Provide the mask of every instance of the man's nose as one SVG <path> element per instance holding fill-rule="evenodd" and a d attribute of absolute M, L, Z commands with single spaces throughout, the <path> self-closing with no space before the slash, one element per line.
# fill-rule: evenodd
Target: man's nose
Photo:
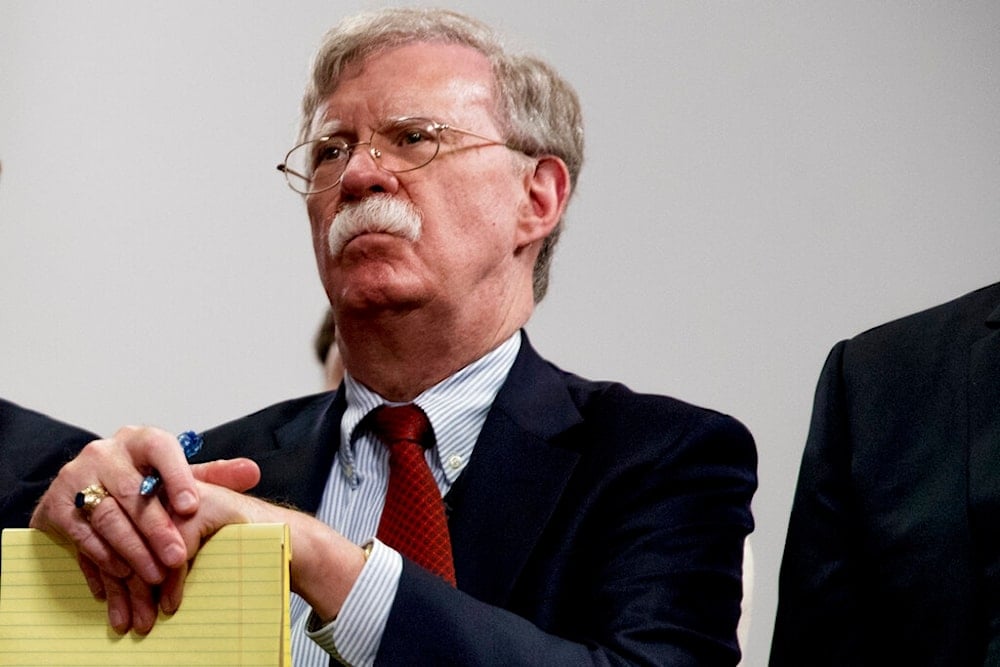
<path fill-rule="evenodd" d="M 341 188 L 344 193 L 355 197 L 363 197 L 366 193 L 381 192 L 394 193 L 398 188 L 398 182 L 395 174 L 382 168 L 380 162 L 380 153 L 377 147 L 370 142 L 363 142 L 355 145 L 355 149 L 348 160 L 341 178 Z"/>

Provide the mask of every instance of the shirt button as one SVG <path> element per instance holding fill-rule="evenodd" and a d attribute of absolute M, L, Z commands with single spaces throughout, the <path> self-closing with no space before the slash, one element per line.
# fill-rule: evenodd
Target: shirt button
<path fill-rule="evenodd" d="M 458 469 L 462 465 L 463 461 L 462 457 L 458 455 L 453 455 L 448 459 L 448 464 L 451 469 Z"/>

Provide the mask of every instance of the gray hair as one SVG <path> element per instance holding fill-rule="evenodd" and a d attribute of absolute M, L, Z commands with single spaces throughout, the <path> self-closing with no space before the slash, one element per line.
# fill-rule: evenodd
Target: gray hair
<path fill-rule="evenodd" d="M 495 119 L 509 146 L 532 157 L 555 155 L 566 163 L 570 178 L 570 194 L 574 191 L 583 160 L 583 125 L 579 101 L 574 90 L 551 66 L 536 57 L 509 52 L 496 32 L 484 23 L 452 10 L 412 8 L 395 8 L 363 13 L 343 20 L 325 35 L 313 64 L 312 78 L 305 91 L 300 129 L 300 140 L 308 139 L 318 107 L 337 87 L 345 67 L 386 49 L 416 42 L 436 42 L 466 45 L 484 54 L 491 63 L 495 81 Z M 541 301 L 547 291 L 551 261 L 564 222 L 561 218 L 541 247 L 533 270 L 533 290 L 535 303 Z"/>

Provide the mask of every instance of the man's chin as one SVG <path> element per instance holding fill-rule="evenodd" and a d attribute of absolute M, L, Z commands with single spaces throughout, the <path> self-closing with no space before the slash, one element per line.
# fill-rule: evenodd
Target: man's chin
<path fill-rule="evenodd" d="M 363 269 L 341 284 L 336 300 L 339 313 L 350 313 L 352 318 L 359 319 L 376 318 L 390 312 L 400 312 L 418 308 L 423 301 L 419 291 L 414 292 L 410 286 L 397 283 L 384 274 L 380 274 Z"/>

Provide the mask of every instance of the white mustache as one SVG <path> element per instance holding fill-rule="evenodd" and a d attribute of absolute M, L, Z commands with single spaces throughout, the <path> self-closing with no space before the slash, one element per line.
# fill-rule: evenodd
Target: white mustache
<path fill-rule="evenodd" d="M 346 244 L 359 235 L 366 233 L 385 233 L 399 236 L 412 242 L 419 239 L 422 227 L 422 220 L 419 210 L 409 202 L 397 199 L 389 195 L 374 195 L 357 202 L 346 205 L 335 214 L 328 232 L 328 247 L 332 257 L 339 256 Z"/>

